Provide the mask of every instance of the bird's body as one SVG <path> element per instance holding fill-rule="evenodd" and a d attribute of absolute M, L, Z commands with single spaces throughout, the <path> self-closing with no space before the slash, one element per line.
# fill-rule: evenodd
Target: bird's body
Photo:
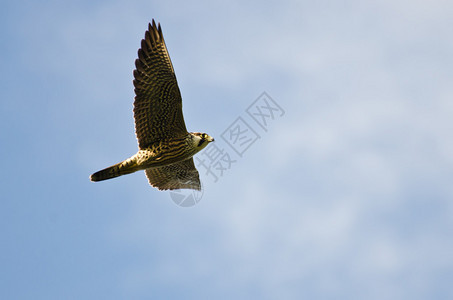
<path fill-rule="evenodd" d="M 89 178 L 93 181 L 101 181 L 132 173 L 141 170 L 152 168 L 157 168 L 174 164 L 190 159 L 194 155 L 201 150 L 210 142 L 209 138 L 203 138 L 201 133 L 189 133 L 186 137 L 182 138 L 165 141 L 161 141 L 147 148 L 139 150 L 135 155 L 119 163 L 95 173 Z"/>
<path fill-rule="evenodd" d="M 189 133 L 186 129 L 182 113 L 182 101 L 173 68 L 163 37 L 159 23 L 158 28 L 153 20 L 145 34 L 145 39 L 142 40 L 134 73 L 134 83 L 136 96 L 134 103 L 134 114 L 139 150 L 135 155 L 119 163 L 95 173 L 89 178 L 93 181 L 100 181 L 139 171 L 144 169 L 151 185 L 161 190 L 186 188 L 199 190 L 201 187 L 198 172 L 194 165 L 192 157 L 215 139 L 204 133 Z"/>

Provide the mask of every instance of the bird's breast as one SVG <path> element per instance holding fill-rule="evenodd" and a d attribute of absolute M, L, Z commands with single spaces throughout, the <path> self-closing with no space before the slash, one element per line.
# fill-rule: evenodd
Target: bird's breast
<path fill-rule="evenodd" d="M 145 149 L 140 150 L 137 154 L 137 158 L 138 164 L 144 168 L 164 166 L 181 161 L 185 160 L 193 156 L 197 152 L 195 148 L 189 143 L 185 140 L 173 140 L 175 141 L 163 142 Z"/>

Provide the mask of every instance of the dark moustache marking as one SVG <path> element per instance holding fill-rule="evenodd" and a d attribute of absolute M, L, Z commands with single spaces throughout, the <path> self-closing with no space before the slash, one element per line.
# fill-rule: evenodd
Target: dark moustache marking
<path fill-rule="evenodd" d="M 205 141 L 204 136 L 199 142 L 197 147 L 200 147 Z"/>

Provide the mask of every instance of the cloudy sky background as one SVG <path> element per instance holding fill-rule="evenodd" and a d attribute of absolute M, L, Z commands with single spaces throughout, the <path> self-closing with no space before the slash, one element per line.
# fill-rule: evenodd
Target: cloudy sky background
<path fill-rule="evenodd" d="M 1 55 L 0 106 L 2 170 L 0 180 L 2 198 L 0 214 L 1 250 L 0 299 L 128 299 L 173 298 L 188 299 L 445 299 L 453 297 L 453 116 L 453 18 L 453 4 L 448 1 L 280 1 L 264 3 L 257 1 L 9 1 L 3 2 L 0 14 Z M 91 183 L 87 177 L 93 172 L 124 159 L 137 151 L 132 114 L 133 91 L 132 72 L 140 41 L 152 17 L 161 23 L 182 94 L 185 120 L 189 130 L 207 132 L 216 138 L 218 146 L 232 152 L 219 136 L 265 90 L 287 113 L 270 124 L 267 132 L 254 125 L 261 138 L 216 183 L 203 173 L 204 194 L 200 204 L 184 209 L 172 202 L 168 193 L 151 188 L 142 172 L 100 183 Z"/>

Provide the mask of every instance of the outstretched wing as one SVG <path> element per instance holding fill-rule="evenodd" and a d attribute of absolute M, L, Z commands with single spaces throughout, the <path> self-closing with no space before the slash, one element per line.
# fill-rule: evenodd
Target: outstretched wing
<path fill-rule="evenodd" d="M 184 122 L 182 110 L 182 100 L 174 71 L 165 43 L 160 25 L 156 26 L 154 19 L 145 33 L 145 37 L 141 42 L 141 47 L 138 51 L 138 58 L 135 62 L 136 68 L 134 71 L 134 84 L 136 97 L 134 103 L 134 114 L 136 134 L 140 149 L 146 148 L 158 141 L 166 139 L 181 137 L 187 134 L 187 130 Z"/>
<path fill-rule="evenodd" d="M 161 190 L 188 189 L 201 190 L 201 185 L 198 172 L 194 165 L 193 158 L 189 158 L 189 159 L 173 164 L 166 166 L 155 168 L 150 168 L 145 170 L 146 175 L 150 184 L 151 185 Z"/>

